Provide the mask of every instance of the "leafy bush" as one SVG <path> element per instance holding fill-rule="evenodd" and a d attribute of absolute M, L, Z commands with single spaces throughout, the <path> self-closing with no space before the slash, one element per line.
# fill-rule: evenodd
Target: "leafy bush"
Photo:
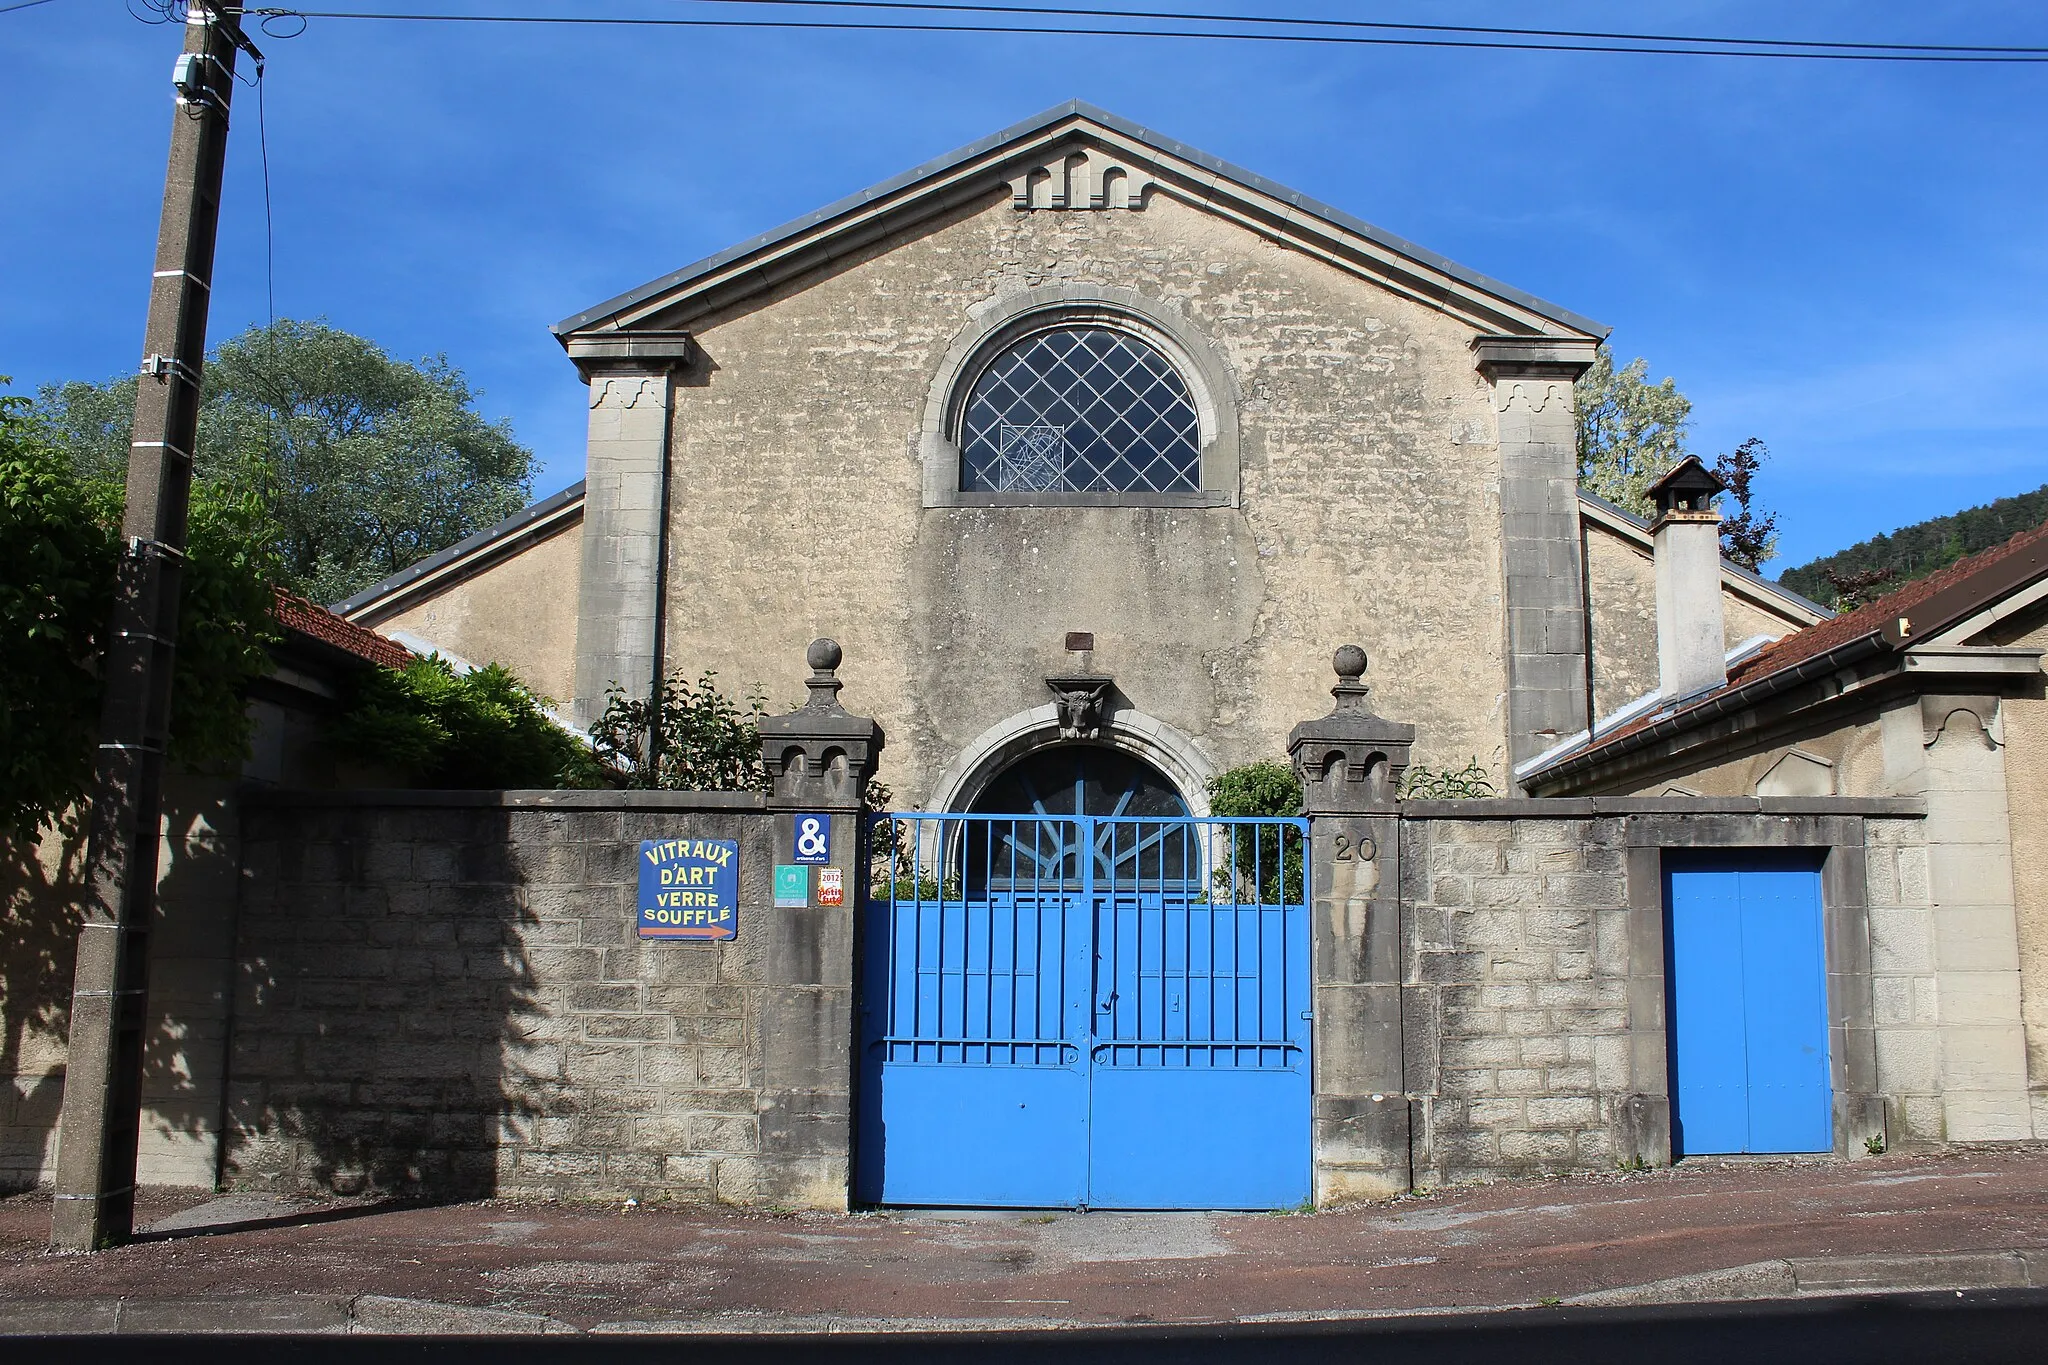
<path fill-rule="evenodd" d="M 436 655 L 413 659 L 403 670 L 378 669 L 362 678 L 349 710 L 329 729 L 328 744 L 361 760 L 390 766 L 424 787 L 481 789 L 591 787 L 601 784 L 602 770 L 587 748 L 545 714 L 546 702 L 499 664 L 460 674 L 446 661 Z"/>
<path fill-rule="evenodd" d="M 757 690 L 739 703 L 718 690 L 715 671 L 707 670 L 693 683 L 680 670 L 666 679 L 656 694 L 646 699 L 629 698 L 617 683 L 608 690 L 606 709 L 590 730 L 597 757 L 618 772 L 629 788 L 700 791 L 767 790 L 767 776 L 762 762 L 758 722 L 764 713 L 764 698 Z"/>
<path fill-rule="evenodd" d="M 1490 798 L 1496 794 L 1489 778 L 1474 756 L 1465 768 L 1458 770 L 1433 770 L 1423 765 L 1415 765 L 1407 769 L 1399 795 L 1403 800 L 1457 800 Z"/>
<path fill-rule="evenodd" d="M 1295 903 L 1303 898 L 1303 844 L 1299 829 L 1274 825 L 1228 827 L 1231 850 L 1225 865 L 1212 875 L 1218 889 L 1234 897 L 1255 891 L 1260 904 Z M 1298 817 L 1302 814 L 1303 789 L 1290 765 L 1270 760 L 1232 768 L 1208 783 L 1212 815 L 1221 817 L 1271 819 Z"/>
<path fill-rule="evenodd" d="M 100 665 L 121 555 L 122 489 L 110 479 L 82 479 L 19 397 L 0 396 L 0 641 L 0 834 L 28 837 L 85 798 L 90 789 L 103 692 Z M 247 685 L 270 668 L 265 645 L 276 638 L 270 584 L 278 568 L 259 505 L 201 484 L 193 490 L 168 736 L 170 758 L 187 767 L 238 761 L 248 753 L 249 725 L 244 696 Z"/>

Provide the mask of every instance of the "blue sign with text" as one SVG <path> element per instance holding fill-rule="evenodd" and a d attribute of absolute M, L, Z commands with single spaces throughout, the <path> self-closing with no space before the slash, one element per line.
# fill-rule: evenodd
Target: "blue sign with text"
<path fill-rule="evenodd" d="M 640 938 L 727 940 L 737 937 L 738 843 L 732 840 L 643 840 L 640 845 L 638 887 L 639 934 Z"/>
<path fill-rule="evenodd" d="M 826 814 L 798 814 L 795 818 L 794 849 L 794 863 L 801 865 L 821 865 L 830 863 L 830 819 Z"/>

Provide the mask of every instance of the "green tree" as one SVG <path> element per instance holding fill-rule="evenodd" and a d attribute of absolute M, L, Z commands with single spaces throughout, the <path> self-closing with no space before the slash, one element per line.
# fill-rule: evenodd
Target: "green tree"
<path fill-rule="evenodd" d="M 121 488 L 110 480 L 81 478 L 54 434 L 35 420 L 24 398 L 0 396 L 0 641 L 0 833 L 25 839 L 81 801 L 89 789 L 102 694 L 100 668 L 120 550 Z M 276 637 L 270 585 L 277 565 L 259 503 L 219 488 L 197 489 L 190 517 L 170 718 L 170 756 L 186 766 L 235 761 L 245 756 L 250 729 L 243 695 L 249 682 L 269 669 L 265 644 Z"/>
<path fill-rule="evenodd" d="M 1647 361 L 1639 357 L 1617 371 L 1607 344 L 1601 344 L 1594 363 L 1575 385 L 1579 482 L 1587 491 L 1647 519 L 1654 512 L 1647 494 L 1649 486 L 1687 455 L 1686 438 L 1691 418 L 1691 404 L 1668 376 L 1655 386 L 1647 380 Z"/>
<path fill-rule="evenodd" d="M 1647 361 L 1639 357 L 1617 371 L 1607 344 L 1600 345 L 1595 362 L 1575 385 L 1579 483 L 1582 488 L 1646 520 L 1656 515 L 1647 490 L 1689 453 L 1686 440 L 1693 406 L 1669 376 L 1654 386 L 1647 380 Z M 1750 437 L 1731 452 L 1716 456 L 1714 470 L 1727 486 L 1736 510 L 1723 521 L 1722 554 L 1753 571 L 1776 553 L 1778 516 L 1755 505 L 1754 477 L 1769 451 L 1760 438 Z"/>
<path fill-rule="evenodd" d="M 516 511 L 529 498 L 533 457 L 503 422 L 489 423 L 473 409 L 476 396 L 460 371 L 438 356 L 416 363 L 394 360 L 372 342 L 318 321 L 286 321 L 251 328 L 215 348 L 206 365 L 196 471 L 202 481 L 259 495 L 272 523 L 284 584 L 320 601 L 336 601 Z M 82 476 L 116 475 L 124 469 L 136 380 L 130 376 L 100 384 L 76 382 L 45 387 L 38 397 L 38 413 Z"/>

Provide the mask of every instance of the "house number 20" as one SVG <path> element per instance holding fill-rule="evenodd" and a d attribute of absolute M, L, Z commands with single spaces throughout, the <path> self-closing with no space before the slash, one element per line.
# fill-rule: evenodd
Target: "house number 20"
<path fill-rule="evenodd" d="M 1376 859 L 1376 843 L 1370 836 L 1362 833 L 1354 835 L 1341 832 L 1334 836 L 1335 861 L 1361 860 L 1368 861 Z"/>

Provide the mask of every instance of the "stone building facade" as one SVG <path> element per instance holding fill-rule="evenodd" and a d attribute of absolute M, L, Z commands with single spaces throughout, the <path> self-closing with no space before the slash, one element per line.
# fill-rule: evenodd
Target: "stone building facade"
<path fill-rule="evenodd" d="M 1711 474 L 1681 465 L 1652 525 L 1577 491 L 1572 387 L 1605 329 L 1258 177 L 1088 106 L 1066 105 L 563 321 L 555 331 L 590 389 L 586 481 L 336 607 L 409 647 L 511 666 L 579 724 L 676 670 L 766 694 L 765 794 L 254 791 L 222 795 L 215 878 L 189 908 L 213 983 L 203 1003 L 170 994 L 160 1032 L 210 1048 L 203 1097 L 178 1090 L 179 1045 L 158 1049 L 153 1140 L 180 1172 L 266 1186 L 847 1207 L 882 1147 L 950 1159 L 920 1118 L 989 1122 L 951 1150 L 1029 1137 L 1051 1072 L 1088 1079 L 1114 1063 L 1119 994 L 1102 945 L 1137 925 L 1133 997 L 1157 1007 L 1149 1055 L 1168 1101 L 1135 1105 L 1124 1143 L 1193 1148 L 1205 1071 L 1284 1072 L 1300 1118 L 1274 1145 L 1302 1196 L 1326 1204 L 1452 1181 L 1756 1150 L 1852 1157 L 1884 1145 L 2048 1136 L 2048 834 L 2040 818 L 2048 575 L 2037 539 L 1963 565 L 1860 613 L 1837 617 L 1720 559 Z M 1714 1136 L 1693 1078 L 1746 1056 L 1700 1008 L 1741 997 L 1734 1030 L 1775 1028 L 1778 996 L 1805 1002 L 1790 1056 L 1810 1102 L 1798 1137 Z M 640 840 L 732 839 L 741 868 L 731 941 L 661 942 L 634 933 Z M 1209 780 L 1246 762 L 1286 758 L 1305 787 L 1305 816 L 1240 835 L 1209 819 Z M 1043 1066 L 907 1112 L 877 1056 Z M 1018 945 L 1061 936 L 1063 1033 L 997 1018 L 994 983 L 1051 981 Z M 1789 945 L 1797 980 L 1750 980 L 1694 941 L 1751 922 Z M 1252 996 L 1262 1032 L 1195 1036 L 1195 980 Z M 1032 876 L 973 874 L 967 849 L 1064 840 Z M 862 813 L 877 778 L 904 822 L 938 821 L 929 864 Z M 1184 864 L 1115 854 L 1115 825 L 1180 837 Z M 1411 780 L 1471 766 L 1483 799 L 1427 800 Z M 936 1001 L 937 1032 L 888 1023 L 899 995 Z M 802 856 L 797 821 L 830 831 L 832 883 Z M 1236 859 L 1242 847 L 1271 847 L 1284 871 L 1269 884 Z M 790 662 L 810 643 L 806 702 L 787 713 Z"/>
<path fill-rule="evenodd" d="M 1075 672 L 1114 679 L 1105 740 L 1159 766 L 1198 810 L 1217 771 L 1281 754 L 1287 728 L 1318 704 L 1329 650 L 1354 639 L 1371 653 L 1383 708 L 1419 727 L 1418 764 L 1481 768 L 1507 793 L 1511 768 L 1655 681 L 1653 577 L 1643 524 L 1576 493 L 1572 386 L 1606 329 L 1112 115 L 1078 105 L 1062 107 L 564 321 L 555 330 L 590 386 L 588 477 L 580 489 L 339 606 L 353 620 L 463 657 L 511 663 L 587 721 L 612 685 L 643 691 L 657 671 L 710 669 L 740 691 L 768 682 L 760 661 L 788 657 L 821 631 L 845 642 L 850 675 L 891 738 L 885 780 L 914 808 L 961 809 L 1019 750 L 1059 741 L 1045 678 Z M 1199 469 L 1177 490 L 963 492 L 960 410 L 977 377 L 1020 336 L 1055 327 L 1112 329 L 1161 355 L 1184 383 L 1199 427 Z M 1819 608 L 1730 566 L 1726 574 L 1728 642 L 1779 636 L 1822 618 Z"/>

